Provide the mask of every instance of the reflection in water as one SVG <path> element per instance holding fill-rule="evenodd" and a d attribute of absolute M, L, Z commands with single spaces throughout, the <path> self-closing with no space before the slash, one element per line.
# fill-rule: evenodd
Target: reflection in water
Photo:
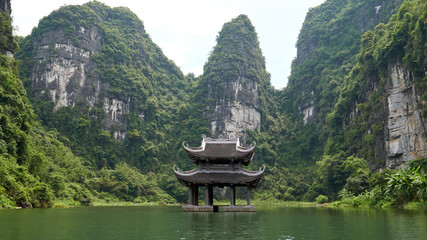
<path fill-rule="evenodd" d="M 222 213 L 182 213 L 189 216 L 189 226 L 186 232 L 186 239 L 228 239 L 231 235 L 235 239 L 251 239 L 257 236 L 263 235 L 259 231 L 263 228 L 256 217 L 256 213 Z"/>
<path fill-rule="evenodd" d="M 182 213 L 180 207 L 93 207 L 66 209 L 39 209 L 5 210 L 0 211 L 0 240 L 17 239 L 218 239 L 222 240 L 231 239 L 278 239 L 282 240 L 317 239 L 424 239 L 427 234 L 427 215 L 425 211 L 384 210 L 380 209 L 345 209 L 274 207 L 258 207 L 258 213 Z"/>

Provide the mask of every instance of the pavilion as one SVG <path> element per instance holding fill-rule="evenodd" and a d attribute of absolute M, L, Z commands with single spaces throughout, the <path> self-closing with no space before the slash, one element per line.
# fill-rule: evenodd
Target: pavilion
<path fill-rule="evenodd" d="M 252 212 L 256 211 L 256 207 L 250 203 L 251 191 L 257 186 L 261 179 L 265 169 L 264 165 L 257 171 L 250 171 L 243 168 L 243 166 L 248 166 L 254 156 L 255 150 L 255 142 L 248 147 L 242 147 L 238 138 L 230 139 L 213 139 L 202 135 L 203 140 L 200 147 L 190 147 L 183 141 L 183 147 L 190 159 L 197 164 L 197 168 L 189 171 L 181 171 L 174 165 L 174 172 L 180 183 L 189 188 L 189 204 L 184 206 L 182 211 L 199 212 L 214 212 L 218 211 L 218 206 L 213 206 L 213 187 L 229 187 L 230 191 L 230 206 L 224 206 L 224 211 L 235 212 Z M 247 205 L 236 205 L 236 187 L 247 187 Z M 198 200 L 198 188 L 205 186 L 205 205 L 199 205 Z"/>

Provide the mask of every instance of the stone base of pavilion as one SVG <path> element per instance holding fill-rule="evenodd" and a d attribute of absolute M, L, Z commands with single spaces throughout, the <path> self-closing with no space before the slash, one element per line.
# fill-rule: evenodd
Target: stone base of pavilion
<path fill-rule="evenodd" d="M 183 206 L 182 207 L 182 211 L 185 212 L 256 212 L 256 206 L 254 205 L 185 205 Z"/>
<path fill-rule="evenodd" d="M 227 206 L 224 206 L 224 212 L 256 212 L 256 206 L 254 205 L 231 205 Z"/>
<path fill-rule="evenodd" d="M 214 212 L 214 210 L 215 210 L 213 205 L 186 205 L 182 206 L 182 211 L 185 212 Z"/>

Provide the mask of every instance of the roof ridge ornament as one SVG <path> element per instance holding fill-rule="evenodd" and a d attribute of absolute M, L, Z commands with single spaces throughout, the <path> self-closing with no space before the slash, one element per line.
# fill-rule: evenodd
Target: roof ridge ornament
<path fill-rule="evenodd" d="M 173 168 L 174 171 L 179 173 L 180 172 L 182 171 L 177 167 L 176 163 L 175 165 L 174 163 Z"/>

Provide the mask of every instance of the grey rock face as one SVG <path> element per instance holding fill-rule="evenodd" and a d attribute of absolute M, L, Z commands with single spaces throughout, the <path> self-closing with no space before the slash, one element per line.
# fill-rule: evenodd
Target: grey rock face
<path fill-rule="evenodd" d="M 89 57 L 99 51 L 100 45 L 100 38 L 97 32 L 97 28 L 93 28 L 88 30 L 81 28 L 77 35 L 80 40 L 78 43 L 72 42 L 66 37 L 62 31 L 49 31 L 43 34 L 40 41 L 35 42 L 36 55 L 34 57 L 36 63 L 33 69 L 31 77 L 33 81 L 32 88 L 36 90 L 41 90 L 41 94 L 47 91 L 50 98 L 55 104 L 54 110 L 58 110 L 60 107 L 69 106 L 73 106 L 76 102 L 85 100 L 85 96 L 91 95 L 97 89 L 92 87 L 92 83 L 99 84 L 95 79 L 89 79 L 88 72 L 93 71 L 96 66 Z M 94 102 L 94 98 L 90 101 Z"/>
<path fill-rule="evenodd" d="M 211 124 L 211 131 L 213 136 L 228 138 L 232 138 L 241 137 L 246 140 L 246 130 L 255 130 L 260 128 L 261 122 L 260 104 L 258 96 L 258 83 L 240 76 L 233 81 L 222 83 L 216 86 L 209 85 L 209 94 L 208 98 L 215 100 L 215 106 L 208 110 L 209 112 L 208 117 Z"/>
<path fill-rule="evenodd" d="M 96 71 L 96 64 L 90 57 L 97 53 L 101 47 L 101 36 L 97 27 L 94 26 L 89 29 L 79 28 L 73 40 L 66 36 L 62 30 L 52 30 L 44 33 L 39 40 L 33 43 L 35 51 L 34 60 L 35 64 L 31 72 L 32 90 L 36 92 L 36 96 L 41 96 L 47 93 L 52 102 L 54 102 L 54 111 L 66 106 L 75 106 L 76 103 L 83 102 L 91 107 L 98 103 L 101 103 L 106 113 L 104 121 L 105 127 L 109 128 L 113 122 L 120 125 L 123 114 L 128 113 L 130 109 L 129 105 L 130 99 L 126 101 L 110 98 L 105 94 L 109 87 L 108 83 L 102 83 Z M 117 138 L 124 138 L 126 135 L 118 130 L 113 135 Z"/>
<path fill-rule="evenodd" d="M 417 104 L 420 100 L 418 95 L 415 90 L 413 75 L 408 71 L 402 67 L 400 63 L 390 64 L 388 70 L 389 77 L 387 85 L 387 91 L 388 117 L 385 126 L 385 134 L 386 138 L 384 143 L 387 151 L 386 168 L 402 168 L 408 161 L 426 156 L 427 152 L 426 132 L 427 126 L 422 118 L 421 109 L 417 108 Z"/>
<path fill-rule="evenodd" d="M 315 105 L 313 100 L 308 100 L 310 101 L 303 102 L 299 107 L 299 111 L 304 114 L 303 120 L 304 124 L 315 122 L 314 121 L 317 115 L 316 112 Z M 313 92 L 312 90 L 311 95 L 314 95 L 314 91 Z M 303 94 L 304 96 L 304 91 Z"/>
<path fill-rule="evenodd" d="M 9 16 L 11 13 L 11 11 L 10 0 L 4 0 L 6 1 L 1 1 L 0 8 L 0 12 L 6 12 Z"/>
<path fill-rule="evenodd" d="M 212 135 L 216 137 L 229 138 L 241 138 L 245 143 L 247 136 L 246 130 L 259 130 L 261 125 L 261 120 L 262 104 L 260 100 L 260 95 L 264 94 L 262 84 L 266 82 L 268 75 L 265 69 L 265 61 L 260 48 L 255 29 L 246 15 L 239 15 L 238 17 L 227 23 L 223 27 L 217 39 L 217 44 L 204 68 L 203 84 L 202 86 L 207 88 L 206 105 L 205 114 L 209 121 Z"/>

